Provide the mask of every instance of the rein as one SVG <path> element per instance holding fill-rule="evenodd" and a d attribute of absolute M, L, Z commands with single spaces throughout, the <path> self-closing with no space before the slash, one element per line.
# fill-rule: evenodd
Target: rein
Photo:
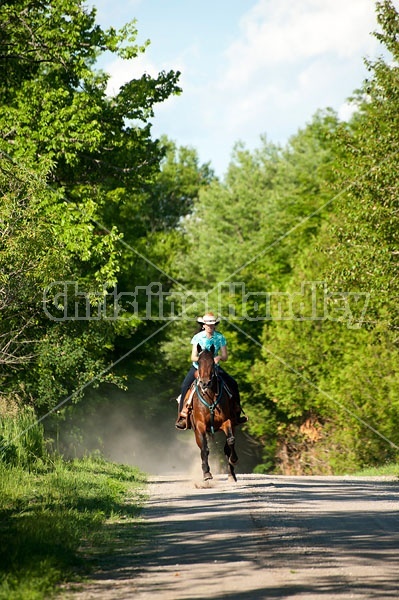
<path fill-rule="evenodd" d="M 221 386 L 216 399 L 212 404 L 208 403 L 207 401 L 201 394 L 198 387 L 198 383 L 199 377 L 195 382 L 195 391 L 201 403 L 209 409 L 211 418 L 211 432 L 213 436 L 215 432 L 214 429 L 214 413 L 216 408 L 220 402 L 223 394 L 224 388 L 224 384 L 222 380 L 217 376 L 217 383 L 221 382 Z"/>

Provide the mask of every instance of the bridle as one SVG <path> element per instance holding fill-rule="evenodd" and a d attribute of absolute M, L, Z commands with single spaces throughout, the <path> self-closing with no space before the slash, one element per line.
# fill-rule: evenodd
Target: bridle
<path fill-rule="evenodd" d="M 212 366 L 210 374 L 210 379 L 205 380 L 200 377 L 199 368 L 198 369 L 198 376 L 194 384 L 195 390 L 199 400 L 210 411 L 211 425 L 211 433 L 214 434 L 214 413 L 222 398 L 224 390 L 224 386 L 223 382 L 217 375 L 218 366 L 214 363 L 212 355 Z M 199 353 L 198 360 L 198 365 L 201 354 L 206 350 L 204 350 Z M 216 389 L 212 386 L 216 378 Z M 213 397 L 208 393 L 213 392 Z"/>
<path fill-rule="evenodd" d="M 215 378 L 217 378 L 217 366 L 214 362 L 212 357 L 212 365 L 209 378 L 205 379 L 200 376 L 200 369 L 198 365 L 198 370 L 197 385 L 205 395 L 208 390 L 212 389 L 212 386 L 214 382 Z M 198 363 L 201 356 L 206 350 L 202 350 L 198 356 Z"/>

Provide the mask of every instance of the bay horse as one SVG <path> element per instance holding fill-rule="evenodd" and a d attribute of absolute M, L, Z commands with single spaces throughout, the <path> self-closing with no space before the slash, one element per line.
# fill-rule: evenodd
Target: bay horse
<path fill-rule="evenodd" d="M 202 467 L 204 482 L 213 479 L 208 462 L 209 451 L 207 435 L 220 431 L 224 433 L 226 437 L 224 452 L 227 460 L 229 479 L 237 481 L 234 465 L 239 461 L 235 449 L 234 425 L 233 414 L 230 407 L 230 393 L 217 372 L 218 368 L 214 361 L 214 345 L 208 350 L 204 350 L 198 344 L 198 375 L 193 384 L 194 388 L 192 399 L 192 409 L 190 414 L 191 426 L 195 434 L 196 442 L 201 452 Z"/>

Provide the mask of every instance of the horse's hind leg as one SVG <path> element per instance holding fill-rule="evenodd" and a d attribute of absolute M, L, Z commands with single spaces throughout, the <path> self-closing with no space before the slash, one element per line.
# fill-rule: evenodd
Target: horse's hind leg
<path fill-rule="evenodd" d="M 209 450 L 206 433 L 206 431 L 200 433 L 197 429 L 196 434 L 196 442 L 200 449 L 201 453 L 202 468 L 203 474 L 203 478 L 205 481 L 213 479 L 208 462 Z"/>

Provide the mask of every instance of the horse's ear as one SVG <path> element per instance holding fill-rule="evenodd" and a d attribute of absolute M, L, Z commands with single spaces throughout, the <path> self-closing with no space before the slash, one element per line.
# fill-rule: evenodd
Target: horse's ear
<path fill-rule="evenodd" d="M 197 344 L 197 351 L 198 355 L 202 352 L 202 348 L 200 344 Z"/>
<path fill-rule="evenodd" d="M 215 348 L 213 344 L 212 344 L 210 348 L 210 352 L 214 355 L 215 351 Z"/>

